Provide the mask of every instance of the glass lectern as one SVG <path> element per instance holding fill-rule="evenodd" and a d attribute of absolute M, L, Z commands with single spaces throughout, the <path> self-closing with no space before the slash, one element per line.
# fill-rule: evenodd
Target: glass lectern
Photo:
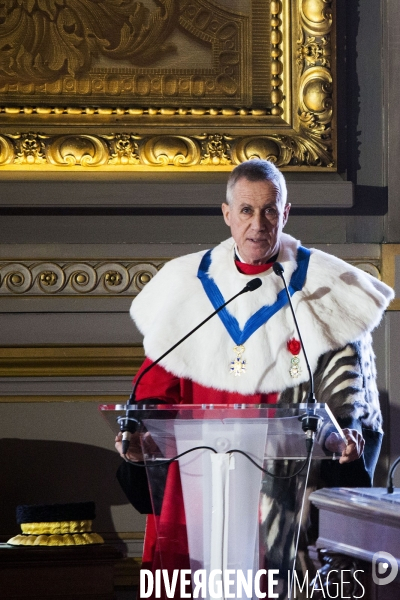
<path fill-rule="evenodd" d="M 169 474 L 165 461 L 181 455 L 178 459 L 186 521 L 192 583 L 195 571 L 205 570 L 207 576 L 217 569 L 225 574 L 229 569 L 229 592 L 236 594 L 239 577 L 248 577 L 249 571 L 254 575 L 262 569 L 275 569 L 280 572 L 274 576 L 280 582 L 274 589 L 281 599 L 287 597 L 288 577 L 295 553 L 296 525 L 300 520 L 303 492 L 307 484 L 308 471 L 305 434 L 302 428 L 302 418 L 310 409 L 310 405 L 186 405 L 143 404 L 134 406 L 114 405 L 102 405 L 100 409 L 114 431 L 119 431 L 119 422 L 126 419 L 140 430 L 142 447 L 154 512 L 157 523 L 162 511 L 162 492 Z M 335 432 L 344 440 L 343 433 L 328 407 L 322 404 L 314 404 L 311 409 L 320 417 L 320 425 L 315 439 L 312 461 L 333 457 L 325 448 L 324 442 L 330 433 Z M 174 549 L 170 541 L 164 537 L 160 526 L 158 540 L 161 568 L 170 568 Z M 240 596 L 227 594 L 222 585 L 221 598 Z M 254 586 L 251 594 L 242 597 L 258 597 Z M 259 469 L 256 465 L 263 468 L 268 474 Z"/>

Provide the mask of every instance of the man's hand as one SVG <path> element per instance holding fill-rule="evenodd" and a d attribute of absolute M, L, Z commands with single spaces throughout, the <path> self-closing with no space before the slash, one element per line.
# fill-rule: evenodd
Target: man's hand
<path fill-rule="evenodd" d="M 357 430 L 351 429 L 342 429 L 347 441 L 347 445 L 345 445 L 342 439 L 338 434 L 334 432 L 329 435 L 325 442 L 325 446 L 331 453 L 342 453 L 338 463 L 343 464 L 351 462 L 359 458 L 362 454 L 364 450 L 365 441 L 361 434 Z"/>
<path fill-rule="evenodd" d="M 131 437 L 128 451 L 126 457 L 122 453 L 122 432 L 119 432 L 115 439 L 115 446 L 121 457 L 125 459 L 127 458 L 134 462 L 143 461 L 143 457 L 142 450 L 140 442 L 140 436 L 139 432 L 135 432 Z"/>

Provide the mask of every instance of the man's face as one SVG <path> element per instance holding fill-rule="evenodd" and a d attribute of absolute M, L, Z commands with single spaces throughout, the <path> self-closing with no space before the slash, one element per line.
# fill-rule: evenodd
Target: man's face
<path fill-rule="evenodd" d="M 290 208 L 290 204 L 282 204 L 280 188 L 271 181 L 250 181 L 242 177 L 236 183 L 232 190 L 232 199 L 230 205 L 223 203 L 222 210 L 225 222 L 230 227 L 232 235 L 237 245 L 240 256 L 247 263 L 255 265 L 265 263 L 279 251 L 281 232 L 287 221 Z"/>

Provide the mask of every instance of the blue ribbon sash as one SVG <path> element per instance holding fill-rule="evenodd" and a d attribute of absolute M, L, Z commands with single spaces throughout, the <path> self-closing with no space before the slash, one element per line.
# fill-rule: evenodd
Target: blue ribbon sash
<path fill-rule="evenodd" d="M 278 293 L 276 302 L 271 305 L 265 305 L 249 318 L 242 331 L 236 318 L 225 307 L 218 314 L 226 329 L 236 345 L 244 344 L 250 336 L 282 308 L 289 302 L 284 288 Z M 208 273 L 211 262 L 211 249 L 202 258 L 198 271 L 197 277 L 201 280 L 204 290 L 215 310 L 225 302 L 225 300 L 215 282 Z M 293 273 L 288 286 L 290 296 L 303 288 L 307 273 L 311 253 L 309 249 L 299 246 L 297 253 L 297 268 Z"/>

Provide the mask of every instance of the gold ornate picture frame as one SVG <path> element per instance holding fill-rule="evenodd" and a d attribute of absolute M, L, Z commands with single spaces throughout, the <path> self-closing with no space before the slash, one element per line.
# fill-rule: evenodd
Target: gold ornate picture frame
<path fill-rule="evenodd" d="M 335 82 L 335 0 L 125 0 L 8 0 L 0 6 L 0 170 L 87 170 L 95 167 L 104 171 L 167 170 L 226 171 L 242 161 L 253 157 L 268 158 L 285 170 L 336 171 Z"/>

